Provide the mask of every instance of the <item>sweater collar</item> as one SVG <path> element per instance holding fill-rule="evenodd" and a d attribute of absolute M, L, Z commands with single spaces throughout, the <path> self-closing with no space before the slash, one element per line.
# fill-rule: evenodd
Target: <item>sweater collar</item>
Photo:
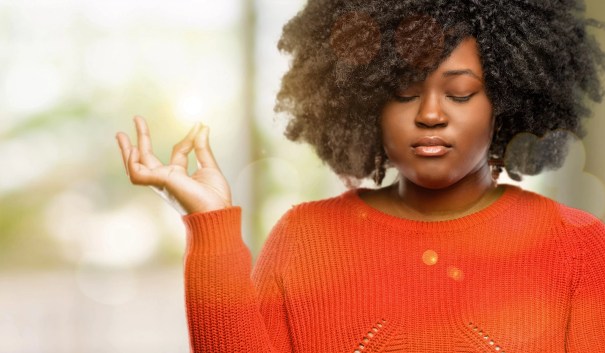
<path fill-rule="evenodd" d="M 512 206 L 519 203 L 523 190 L 516 186 L 512 185 L 504 184 L 505 190 L 498 199 L 488 206 L 474 213 L 455 219 L 439 221 L 419 221 L 397 217 L 383 212 L 370 206 L 358 196 L 360 192 L 367 189 L 363 188 L 353 189 L 349 190 L 342 195 L 346 200 L 351 202 L 356 211 L 359 212 L 362 217 L 372 221 L 396 227 L 405 227 L 419 231 L 424 231 L 451 229 L 462 229 L 476 226 L 488 221 L 497 216 L 502 214 Z"/>

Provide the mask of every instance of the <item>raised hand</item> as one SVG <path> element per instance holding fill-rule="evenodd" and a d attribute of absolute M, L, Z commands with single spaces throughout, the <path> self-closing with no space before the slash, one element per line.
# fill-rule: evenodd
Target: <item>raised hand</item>
<path fill-rule="evenodd" d="M 150 186 L 159 193 L 182 213 L 187 214 L 217 210 L 231 206 L 231 196 L 229 186 L 218 166 L 210 149 L 208 136 L 209 130 L 207 126 L 196 124 L 183 140 L 174 146 L 169 164 L 164 164 L 153 154 L 149 129 L 144 119 L 138 115 L 134 119 L 137 133 L 138 146 L 133 146 L 127 134 L 120 132 L 116 135 L 121 152 L 127 174 L 133 184 Z M 188 160 L 187 156 L 192 150 L 195 152 L 198 168 L 192 175 L 188 175 L 187 168 Z"/>

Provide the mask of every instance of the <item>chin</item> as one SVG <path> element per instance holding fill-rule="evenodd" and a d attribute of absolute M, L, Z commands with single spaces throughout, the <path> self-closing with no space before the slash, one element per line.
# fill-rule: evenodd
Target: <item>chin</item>
<path fill-rule="evenodd" d="M 415 184 L 426 189 L 435 190 L 440 190 L 445 189 L 453 185 L 455 183 L 451 183 L 438 181 L 432 182 L 434 181 L 428 182 L 417 182 L 411 181 Z"/>
<path fill-rule="evenodd" d="M 434 175 L 426 175 L 422 176 L 416 175 L 406 179 L 418 186 L 428 189 L 436 190 L 443 189 L 447 188 L 455 184 L 458 180 L 450 176 Z"/>

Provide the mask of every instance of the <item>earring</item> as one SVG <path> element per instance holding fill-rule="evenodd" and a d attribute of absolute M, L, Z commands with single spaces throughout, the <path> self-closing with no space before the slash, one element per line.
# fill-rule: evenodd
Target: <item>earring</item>
<path fill-rule="evenodd" d="M 382 181 L 384 178 L 386 173 L 386 169 L 384 166 L 384 156 L 379 151 L 376 155 L 374 160 L 375 164 L 375 169 L 373 175 L 373 179 L 376 185 L 380 186 Z"/>
<path fill-rule="evenodd" d="M 492 155 L 492 156 L 488 161 L 488 165 L 489 165 L 491 169 L 492 179 L 496 185 L 500 174 L 503 170 L 504 164 L 503 159 L 496 155 Z"/>

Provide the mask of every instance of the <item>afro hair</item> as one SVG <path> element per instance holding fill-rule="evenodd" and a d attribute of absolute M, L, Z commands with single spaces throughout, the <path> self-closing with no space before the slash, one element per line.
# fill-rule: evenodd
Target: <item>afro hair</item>
<path fill-rule="evenodd" d="M 571 0 L 308 0 L 307 6 L 284 26 L 278 48 L 291 56 L 290 70 L 284 75 L 275 107 L 276 112 L 285 114 L 288 120 L 285 134 L 290 140 L 310 143 L 320 158 L 345 180 L 358 180 L 372 176 L 379 169 L 383 171 L 388 162 L 376 156 L 384 156 L 379 120 L 382 107 L 391 99 L 397 90 L 422 80 L 442 62 L 465 37 L 476 38 L 484 73 L 484 79 L 488 96 L 493 105 L 496 129 L 490 148 L 490 158 L 499 161 L 511 177 L 518 179 L 524 174 L 536 174 L 543 170 L 560 167 L 566 154 L 566 134 L 559 132 L 564 131 L 583 137 L 582 120 L 591 114 L 586 98 L 599 103 L 603 95 L 600 74 L 605 67 L 605 56 L 594 37 L 587 32 L 588 25 L 603 28 L 602 23 L 584 17 L 584 2 Z M 549 146 L 557 146 L 543 154 L 544 147 L 537 149 L 538 156 L 525 153 L 505 153 L 510 141 L 519 133 L 529 133 L 541 138 L 552 132 L 557 132 L 546 138 Z"/>

